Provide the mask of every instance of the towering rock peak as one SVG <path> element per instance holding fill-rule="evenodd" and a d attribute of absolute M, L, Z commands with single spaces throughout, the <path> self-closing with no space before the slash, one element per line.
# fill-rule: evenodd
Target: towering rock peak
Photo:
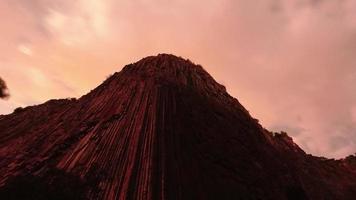
<path fill-rule="evenodd" d="M 216 82 L 200 65 L 197 65 L 188 60 L 169 54 L 158 54 L 160 55 L 146 57 L 135 63 L 127 65 L 123 68 L 121 72 L 115 74 L 107 81 L 121 81 L 123 80 L 132 82 L 139 82 L 152 83 L 159 86 L 182 87 L 187 87 L 204 92 L 226 93 L 225 87 Z"/>
<path fill-rule="evenodd" d="M 156 56 L 151 56 L 144 58 L 137 62 L 124 67 L 123 72 L 131 73 L 136 74 L 148 76 L 159 76 L 163 75 L 176 77 L 176 76 L 181 74 L 188 75 L 195 73 L 208 75 L 202 67 L 191 62 L 191 61 L 183 59 L 183 58 L 168 54 L 160 54 Z"/>
<path fill-rule="evenodd" d="M 216 82 L 202 67 L 182 58 L 166 54 L 144 58 L 137 62 L 126 66 L 88 94 L 78 99 L 52 100 L 40 105 L 17 110 L 13 114 L 0 117 L 0 199 L 64 199 L 216 199 L 353 199 L 356 195 L 356 170 L 353 157 L 343 160 L 326 160 L 305 154 L 286 133 L 273 134 L 261 127 L 257 120 L 253 119 L 240 103 L 226 92 L 225 87 Z M 17 188 L 22 188 L 22 193 L 17 192 Z"/>

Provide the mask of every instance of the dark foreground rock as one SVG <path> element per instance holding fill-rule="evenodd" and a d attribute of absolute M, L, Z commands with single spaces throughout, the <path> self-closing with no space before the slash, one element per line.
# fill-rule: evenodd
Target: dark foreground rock
<path fill-rule="evenodd" d="M 136 63 L 125 66 L 122 71 L 113 75 L 97 88 L 79 99 L 51 100 L 41 105 L 18 109 L 12 114 L 0 117 L 0 199 L 172 199 L 240 199 L 244 200 L 271 199 L 356 199 L 356 160 L 354 156 L 350 156 L 345 159 L 337 160 L 315 157 L 307 154 L 295 144 L 286 133 L 272 133 L 264 129 L 237 100 L 227 93 L 225 87 L 217 83 L 202 67 L 191 62 L 171 55 L 162 54 L 142 59 Z"/>

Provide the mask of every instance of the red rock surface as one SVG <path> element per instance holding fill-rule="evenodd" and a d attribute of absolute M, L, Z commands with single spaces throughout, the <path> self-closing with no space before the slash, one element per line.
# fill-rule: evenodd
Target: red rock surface
<path fill-rule="evenodd" d="M 259 125 L 257 120 L 251 117 L 239 102 L 228 94 L 223 86 L 219 84 L 200 66 L 172 55 L 162 54 L 145 58 L 136 63 L 125 66 L 122 71 L 113 75 L 97 88 L 79 99 L 51 100 L 41 105 L 18 109 L 12 114 L 0 117 L 0 199 L 14 199 L 18 198 L 39 199 L 283 199 L 356 199 L 356 160 L 354 156 L 339 160 L 315 157 L 307 154 L 294 143 L 286 133 L 271 133 Z"/>

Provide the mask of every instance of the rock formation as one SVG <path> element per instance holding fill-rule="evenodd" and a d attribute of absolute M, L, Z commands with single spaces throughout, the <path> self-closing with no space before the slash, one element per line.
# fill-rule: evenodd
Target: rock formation
<path fill-rule="evenodd" d="M 79 99 L 51 100 L 41 105 L 18 109 L 12 114 L 0 117 L 0 199 L 102 199 L 106 200 L 125 199 L 239 199 L 245 200 L 270 199 L 354 199 L 356 195 L 356 160 L 354 156 L 339 160 L 321 158 L 306 154 L 286 133 L 272 133 L 263 128 L 238 101 L 227 93 L 225 87 L 219 84 L 200 66 L 172 55 L 161 54 L 142 59 L 136 63 L 125 66 L 122 71 L 114 74 L 98 87 Z"/>

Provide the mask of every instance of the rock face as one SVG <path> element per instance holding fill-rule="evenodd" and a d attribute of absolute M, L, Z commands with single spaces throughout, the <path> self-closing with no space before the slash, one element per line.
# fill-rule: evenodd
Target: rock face
<path fill-rule="evenodd" d="M 0 199 L 180 199 L 331 199 L 356 199 L 356 160 L 353 156 L 340 160 L 327 159 L 311 156 L 298 147 L 286 133 L 272 133 L 264 129 L 256 119 L 252 118 L 239 102 L 228 94 L 223 86 L 219 84 L 200 66 L 172 55 L 162 54 L 145 58 L 136 63 L 125 66 L 122 71 L 113 75 L 97 88 L 79 99 L 51 100 L 41 105 L 18 109 L 12 114 L 0 117 Z"/>

